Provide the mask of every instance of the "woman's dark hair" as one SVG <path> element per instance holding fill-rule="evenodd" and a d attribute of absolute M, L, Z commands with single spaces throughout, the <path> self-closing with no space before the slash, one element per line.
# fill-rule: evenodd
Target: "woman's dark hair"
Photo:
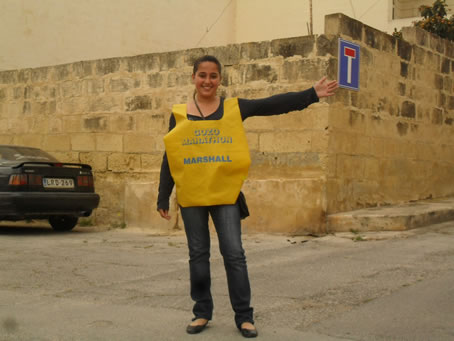
<path fill-rule="evenodd" d="M 216 64 L 220 75 L 221 73 L 222 68 L 221 64 L 217 58 L 213 56 L 209 55 L 205 55 L 203 56 L 198 58 L 194 63 L 193 70 L 193 74 L 196 74 L 200 64 L 204 62 L 211 62 Z"/>

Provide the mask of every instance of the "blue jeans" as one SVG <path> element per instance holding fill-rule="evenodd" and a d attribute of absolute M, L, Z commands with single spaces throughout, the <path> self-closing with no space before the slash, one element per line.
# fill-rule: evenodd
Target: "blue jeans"
<path fill-rule="evenodd" d="M 227 277 L 230 301 L 235 314 L 235 322 L 238 329 L 244 321 L 253 323 L 253 309 L 250 305 L 251 293 L 245 255 L 241 239 L 241 225 L 239 207 L 235 205 L 222 205 L 202 207 L 181 207 L 181 212 L 184 223 L 189 249 L 189 256 L 191 297 L 195 302 L 193 312 L 196 318 L 203 318 L 211 320 L 213 309 L 213 302 L 210 289 L 211 285 L 210 266 L 209 260 L 210 256 L 210 237 L 208 223 L 208 218 L 211 214 L 218 236 L 220 249 L 224 261 Z"/>

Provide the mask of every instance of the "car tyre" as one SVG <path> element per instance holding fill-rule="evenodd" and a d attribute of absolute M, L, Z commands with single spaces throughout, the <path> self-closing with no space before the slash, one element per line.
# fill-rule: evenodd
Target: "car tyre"
<path fill-rule="evenodd" d="M 78 220 L 78 217 L 74 216 L 66 215 L 61 215 L 59 216 L 52 216 L 49 218 L 49 222 L 52 227 L 55 231 L 69 231 L 73 229 L 77 224 Z"/>

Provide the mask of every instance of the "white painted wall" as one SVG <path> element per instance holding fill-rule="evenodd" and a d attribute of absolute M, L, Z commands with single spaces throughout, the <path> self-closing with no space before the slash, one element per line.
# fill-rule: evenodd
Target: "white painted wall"
<path fill-rule="evenodd" d="M 288 37 L 308 35 L 309 11 L 309 0 L 0 0 L 0 70 L 34 67 L 68 63 L 77 61 L 133 55 L 244 42 L 269 40 Z M 325 15 L 340 12 L 378 29 L 390 33 L 395 29 L 410 25 L 415 19 L 392 20 L 392 0 L 313 0 L 313 22 L 314 34 L 323 34 Z"/>
<path fill-rule="evenodd" d="M 222 45 L 235 42 L 235 30 L 232 24 L 235 13 L 235 1 L 227 0 L 0 0 L 0 70 L 60 64 L 83 60 L 134 55 L 155 52 L 184 49 L 200 46 Z M 206 32 L 224 10 L 223 14 L 209 32 Z"/>
<path fill-rule="evenodd" d="M 308 26 L 310 21 L 309 0 L 238 0 L 237 7 L 236 25 L 237 29 L 236 38 L 237 42 L 257 41 L 304 35 L 309 35 Z M 324 34 L 324 19 L 327 14 L 337 13 L 341 13 L 366 23 L 371 26 L 383 31 L 387 31 L 390 14 L 390 7 L 393 3 L 389 0 L 312 0 L 313 22 L 313 34 Z"/>

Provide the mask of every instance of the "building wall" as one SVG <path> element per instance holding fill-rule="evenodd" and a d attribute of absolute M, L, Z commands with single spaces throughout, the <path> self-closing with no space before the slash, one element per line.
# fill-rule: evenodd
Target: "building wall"
<path fill-rule="evenodd" d="M 326 17 L 326 35 L 300 37 L 128 57 L 94 60 L 54 66 L 0 72 L 0 143 L 41 147 L 65 161 L 90 163 L 94 168 L 96 188 L 102 199 L 93 219 L 99 224 L 114 226 L 138 226 L 164 232 L 182 228 L 181 220 L 177 214 L 176 200 L 172 198 L 173 219 L 166 223 L 155 211 L 160 165 L 164 149 L 162 138 L 166 132 L 172 104 L 186 102 L 194 89 L 191 81 L 192 63 L 196 57 L 206 53 L 218 56 L 224 65 L 221 95 L 254 98 L 307 88 L 324 75 L 332 79 L 337 76 L 337 44 L 339 36 L 361 44 L 361 88 L 359 92 L 340 89 L 335 97 L 312 105 L 306 110 L 276 117 L 248 119 L 245 123 L 252 156 L 252 167 L 244 189 L 252 214 L 244 223 L 245 231 L 300 233 L 304 231 L 324 232 L 326 214 L 364 207 L 446 196 L 454 194 L 454 152 L 453 116 L 454 102 L 452 77 L 454 57 L 453 45 L 415 28 L 406 30 L 401 41 L 345 16 L 337 14 Z"/>
<path fill-rule="evenodd" d="M 360 92 L 342 90 L 330 105 L 329 124 L 331 129 L 328 150 L 330 154 L 330 166 L 327 183 L 327 211 L 331 213 L 365 207 L 447 196 L 454 192 L 454 119 L 453 72 L 454 44 L 417 28 L 408 28 L 403 31 L 404 40 L 398 40 L 361 23 L 341 15 L 327 16 L 325 32 L 329 34 L 339 33 L 343 37 L 361 45 Z"/>
<path fill-rule="evenodd" d="M 223 46 L 227 44 L 269 40 L 308 35 L 310 19 L 309 0 L 190 0 L 82 0 L 78 1 L 68 0 L 9 0 L 0 2 L 0 43 L 2 50 L 0 57 L 0 70 L 4 70 L 62 64 L 86 60 L 129 56 L 211 46 Z M 324 16 L 333 13 L 342 13 L 382 31 L 392 33 L 395 28 L 410 25 L 415 18 L 393 20 L 393 0 L 312 0 L 313 34 L 324 34 Z M 415 8 L 415 1 L 400 0 L 395 4 L 400 8 Z M 449 0 L 447 5 L 452 5 L 454 0 Z"/>
<path fill-rule="evenodd" d="M 180 0 L 41 0 L 15 0 L 0 1 L 0 41 L 1 45 L 0 70 L 46 66 L 80 61 L 185 49 L 203 46 L 224 45 L 235 42 L 235 29 L 232 24 L 235 16 L 235 1 L 225 0 L 198 0 L 194 1 Z"/>
<path fill-rule="evenodd" d="M 0 72 L 0 143 L 41 147 L 63 161 L 91 163 L 95 173 L 95 185 L 102 198 L 94 218 L 98 224 L 116 226 L 140 226 L 168 232 L 174 228 L 181 228 L 181 222 L 176 214 L 176 200 L 172 198 L 173 221 L 167 223 L 156 213 L 156 200 L 160 167 L 164 148 L 162 139 L 167 130 L 172 104 L 187 101 L 193 90 L 191 81 L 192 65 L 195 58 L 205 53 L 217 55 L 224 65 L 222 93 L 227 96 L 262 97 L 281 92 L 308 88 L 325 73 L 331 57 L 320 50 L 320 57 L 314 57 L 319 42 L 325 43 L 326 38 L 302 37 L 293 39 L 236 45 L 206 49 L 195 49 L 130 57 L 96 60 L 47 67 Z M 325 123 L 328 111 L 326 105 L 319 104 L 306 111 L 272 119 L 252 118 L 246 122 L 247 134 L 254 163 L 245 189 L 253 216 L 245 224 L 256 231 L 295 231 L 301 228 L 302 221 L 318 229 L 321 225 L 323 187 L 323 146 L 326 142 Z M 272 207 L 277 200 L 283 204 L 276 208 L 285 213 L 279 220 L 272 219 L 277 211 L 266 209 Z"/>

